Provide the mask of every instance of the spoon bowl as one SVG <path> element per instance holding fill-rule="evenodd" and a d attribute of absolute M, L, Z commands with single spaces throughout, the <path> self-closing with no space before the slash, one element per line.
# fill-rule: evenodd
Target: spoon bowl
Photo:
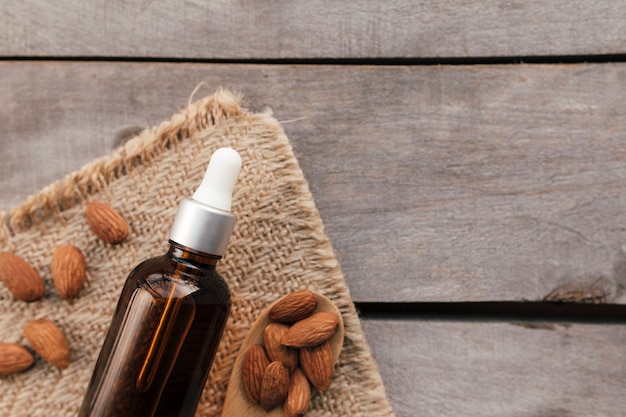
<path fill-rule="evenodd" d="M 263 344 L 264 329 L 271 321 L 269 318 L 269 311 L 275 302 L 263 311 L 252 326 L 248 334 L 243 341 L 236 358 L 229 382 L 222 414 L 222 417 L 230 417 L 234 416 L 247 417 L 284 417 L 283 407 L 281 406 L 269 412 L 264 411 L 260 405 L 254 403 L 248 398 L 243 385 L 243 363 L 244 357 L 250 346 L 254 344 Z M 321 294 L 315 293 L 317 300 L 317 307 L 314 313 L 323 311 L 333 313 L 339 318 L 339 324 L 337 332 L 329 341 L 331 348 L 333 360 L 333 365 L 337 363 L 342 350 L 344 338 L 344 323 L 340 312 L 336 306 L 327 298 Z"/>

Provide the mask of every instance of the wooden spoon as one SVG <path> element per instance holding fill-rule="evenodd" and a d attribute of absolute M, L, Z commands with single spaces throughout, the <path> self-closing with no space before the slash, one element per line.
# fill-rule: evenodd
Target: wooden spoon
<path fill-rule="evenodd" d="M 264 329 L 270 322 L 268 314 L 274 303 L 265 309 L 253 325 L 243 342 L 237 355 L 229 383 L 222 415 L 222 417 L 284 417 L 283 408 L 284 407 L 280 406 L 270 412 L 266 412 L 258 405 L 252 402 L 247 396 L 244 389 L 242 375 L 243 359 L 249 347 L 253 344 L 263 344 Z M 337 332 L 329 341 L 331 347 L 333 359 L 333 365 L 337 363 L 343 346 L 344 334 L 344 325 L 340 311 L 337 308 L 329 299 L 319 294 L 315 293 L 318 303 L 315 312 L 324 311 L 336 314 L 339 319 L 339 324 Z"/>

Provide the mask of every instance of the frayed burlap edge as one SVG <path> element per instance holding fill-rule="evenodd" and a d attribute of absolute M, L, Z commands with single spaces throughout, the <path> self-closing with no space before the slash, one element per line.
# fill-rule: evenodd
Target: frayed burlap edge
<path fill-rule="evenodd" d="M 161 152 L 200 131 L 225 119 L 243 115 L 247 112 L 239 106 L 239 98 L 228 91 L 220 89 L 213 95 L 191 104 L 183 111 L 175 115 L 170 119 L 151 129 L 147 129 L 120 147 L 112 154 L 100 158 L 27 198 L 25 202 L 7 212 L 0 212 L 0 242 L 15 233 L 20 232 L 84 201 L 135 167 L 149 161 Z"/>
<path fill-rule="evenodd" d="M 212 126 L 239 118 L 260 118 L 269 126 L 273 126 L 285 140 L 272 145 L 279 155 L 293 155 L 293 150 L 277 121 L 271 117 L 271 112 L 251 114 L 240 106 L 240 97 L 221 89 L 213 95 L 193 103 L 169 120 L 151 129 L 146 130 L 127 142 L 110 155 L 100 158 L 27 198 L 25 202 L 7 212 L 0 212 L 0 244 L 10 247 L 11 237 L 36 226 L 56 215 L 88 200 L 93 195 L 103 190 L 117 179 L 127 175 L 135 168 L 152 160 L 164 151 L 183 142 L 187 138 Z M 309 260 L 323 266 L 326 277 L 336 283 L 323 290 L 327 296 L 336 301 L 344 317 L 346 342 L 342 356 L 350 357 L 350 361 L 340 361 L 340 372 L 344 371 L 364 377 L 359 381 L 353 381 L 358 387 L 358 392 L 352 393 L 369 415 L 384 416 L 393 416 L 378 369 L 373 359 L 339 265 L 326 234 L 306 181 L 300 174 L 290 181 L 289 185 L 296 188 L 299 194 L 308 197 L 298 201 L 297 208 L 301 219 L 311 219 L 302 221 L 299 226 L 308 233 L 310 243 L 300 242 L 311 251 Z M 302 172 L 294 156 L 289 162 L 294 166 L 285 166 L 284 175 L 292 175 L 295 169 Z M 224 361 L 232 363 L 238 349 L 234 349 Z M 247 294 L 239 294 L 234 297 L 245 297 Z"/>

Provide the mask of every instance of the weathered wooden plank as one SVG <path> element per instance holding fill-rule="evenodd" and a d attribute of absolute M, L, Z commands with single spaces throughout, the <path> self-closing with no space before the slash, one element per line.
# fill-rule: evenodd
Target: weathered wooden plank
<path fill-rule="evenodd" d="M 534 323 L 488 323 L 382 320 L 363 320 L 363 324 L 373 355 L 379 366 L 389 399 L 398 417 L 429 416 L 534 416 L 557 417 L 589 416 L 620 417 L 626 407 L 626 398 L 623 394 L 626 389 L 626 351 L 623 347 L 626 343 L 626 328 L 622 325 L 601 325 Z"/>
<path fill-rule="evenodd" d="M 4 159 L 0 167 L 0 205 L 5 207 L 109 149 L 120 131 L 155 124 L 186 104 L 191 91 L 202 81 L 208 83 L 197 94 L 210 94 L 220 85 L 245 93 L 244 104 L 258 111 L 270 105 L 290 136 L 356 301 L 438 301 L 535 300 L 547 297 L 624 303 L 626 217 L 626 64 L 547 66 L 543 65 L 422 67 L 214 65 L 0 62 L 0 147 Z"/>
<path fill-rule="evenodd" d="M 0 56 L 100 56 L 192 58 L 208 59 L 357 58 L 413 58 L 620 54 L 626 52 L 626 2 L 605 0 L 503 1 L 499 0 L 434 2 L 409 0 L 341 2 L 327 0 L 273 1 L 250 1 L 244 0 L 211 2 L 189 1 L 172 3 L 165 0 L 133 2 L 114 0 L 85 2 L 73 0 L 52 2 L 40 0 L 17 2 L 3 0 L 0 4 Z"/>

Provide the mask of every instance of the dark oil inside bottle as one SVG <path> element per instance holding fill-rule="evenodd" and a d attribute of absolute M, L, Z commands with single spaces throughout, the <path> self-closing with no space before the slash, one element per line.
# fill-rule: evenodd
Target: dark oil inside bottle
<path fill-rule="evenodd" d="M 196 299 L 196 317 L 188 333 L 166 385 L 160 400 L 155 416 L 160 417 L 193 417 L 202 393 L 222 335 L 230 309 L 230 296 L 224 283 L 229 304 L 208 302 L 201 303 L 202 299 Z M 220 282 L 223 282 L 220 276 Z"/>
<path fill-rule="evenodd" d="M 218 257 L 204 254 L 196 254 L 173 244 L 167 255 L 144 262 L 132 272 L 126 282 L 115 314 L 86 394 L 79 417 L 93 416 L 174 417 L 193 416 L 224 329 L 230 308 L 230 296 L 227 286 L 214 269 Z"/>

